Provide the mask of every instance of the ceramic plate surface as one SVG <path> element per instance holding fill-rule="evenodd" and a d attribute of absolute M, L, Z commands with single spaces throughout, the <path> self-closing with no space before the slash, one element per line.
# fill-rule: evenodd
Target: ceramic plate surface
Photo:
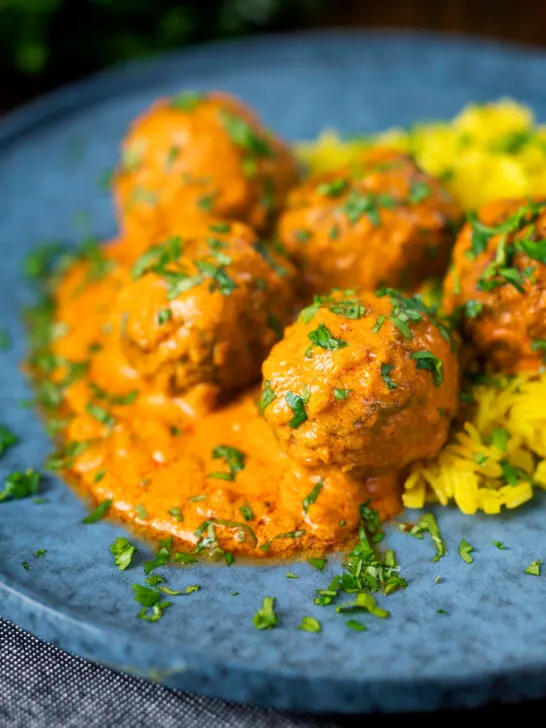
<path fill-rule="evenodd" d="M 228 699 L 301 710 L 392 711 L 470 706 L 496 701 L 546 696 L 546 580 L 522 573 L 535 558 L 546 558 L 545 499 L 539 499 L 516 513 L 497 517 L 466 517 L 452 509 L 437 512 L 450 551 L 440 563 L 431 564 L 432 545 L 396 532 L 387 541 L 397 552 L 410 587 L 384 600 L 393 614 L 389 620 L 368 619 L 368 632 L 353 633 L 334 610 L 313 605 L 314 589 L 324 587 L 339 567 L 333 558 L 323 574 L 303 563 L 290 566 L 172 569 L 168 576 L 172 588 L 200 582 L 202 591 L 180 598 L 157 624 L 139 621 L 129 585 L 142 579 L 141 568 L 118 573 L 107 549 L 122 528 L 107 522 L 83 526 L 84 505 L 61 481 L 51 478 L 43 486 L 44 505 L 27 500 L 0 503 L 0 614 L 37 635 L 82 656 L 177 687 Z M 546 56 L 537 51 L 430 36 L 387 33 L 351 34 L 340 32 L 269 38 L 204 47 L 115 70 L 42 99 L 0 120 L 0 327 L 8 330 L 13 342 L 11 350 L 0 353 L 0 417 L 22 440 L 0 463 L 0 476 L 17 469 L 40 466 L 51 445 L 35 412 L 19 404 L 32 395 L 19 367 L 26 348 L 20 309 L 33 298 L 20 271 L 23 257 L 36 245 L 50 238 L 78 240 L 77 222 L 85 212 L 99 236 L 109 237 L 116 231 L 110 197 L 97 186 L 97 178 L 114 163 L 126 124 L 156 97 L 183 89 L 226 89 L 255 106 L 266 122 L 288 139 L 312 138 L 324 127 L 336 127 L 345 133 L 369 132 L 426 119 L 452 117 L 469 101 L 485 101 L 510 96 L 533 107 L 539 120 L 546 121 Z M 272 631 L 255 631 L 251 619 L 266 595 L 276 595 L 281 624 Z M 476 548 L 474 565 L 465 565 L 456 551 L 462 536 Z M 297 629 L 304 614 L 320 618 L 324 631 L 314 635 Z M 496 551 L 491 541 L 502 540 L 510 550 Z M 48 549 L 45 558 L 33 559 L 36 549 Z M 285 579 L 289 569 L 300 575 L 298 580 Z"/>

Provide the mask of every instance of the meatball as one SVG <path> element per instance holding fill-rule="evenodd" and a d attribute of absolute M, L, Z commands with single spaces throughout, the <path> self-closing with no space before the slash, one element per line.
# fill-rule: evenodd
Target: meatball
<path fill-rule="evenodd" d="M 286 209 L 280 218 L 279 235 L 288 252 L 301 271 L 306 293 L 320 293 L 331 288 L 358 288 L 374 290 L 381 285 L 413 289 L 428 276 L 444 275 L 460 214 L 457 205 L 437 181 L 419 169 L 410 156 L 396 151 L 380 148 L 366 152 L 354 166 L 312 177 L 291 191 L 288 197 Z"/>
<path fill-rule="evenodd" d="M 190 237 L 172 237 L 146 251 L 132 266 L 132 277 L 117 294 L 115 318 L 120 332 L 122 349 L 130 365 L 158 389 L 176 395 L 185 395 L 200 384 L 219 394 L 241 387 L 259 378 L 261 364 L 273 345 L 282 335 L 283 326 L 292 318 L 294 272 L 290 262 L 256 239 L 255 231 L 241 223 L 216 222 Z"/>
<path fill-rule="evenodd" d="M 284 339 L 275 345 L 263 366 L 264 382 L 260 401 L 265 418 L 276 433 L 283 449 L 301 463 L 313 467 L 324 464 L 337 466 L 347 471 L 357 469 L 363 475 L 374 475 L 403 468 L 415 460 L 435 457 L 445 442 L 450 422 L 456 411 L 458 399 L 458 364 L 449 329 L 443 320 L 436 317 L 418 297 L 407 298 L 392 288 L 376 292 L 333 291 L 302 311 L 296 323 L 286 330 Z"/>
<path fill-rule="evenodd" d="M 123 229 L 128 230 L 143 227 L 154 232 L 162 232 L 163 218 L 174 208 L 246 222 L 257 229 L 266 229 L 272 215 L 284 201 L 288 189 L 297 179 L 297 163 L 287 145 L 267 131 L 254 113 L 234 97 L 219 93 L 200 94 L 191 92 L 179 94 L 155 104 L 134 122 L 123 144 L 121 164 L 114 181 L 114 189 Z"/>
<path fill-rule="evenodd" d="M 461 232 L 454 248 L 453 266 L 445 281 L 444 305 L 447 312 L 460 312 L 463 338 L 471 356 L 483 360 L 495 371 L 508 373 L 535 370 L 546 361 L 546 201 L 520 199 L 495 201 L 486 205 L 475 215 L 471 216 Z"/>

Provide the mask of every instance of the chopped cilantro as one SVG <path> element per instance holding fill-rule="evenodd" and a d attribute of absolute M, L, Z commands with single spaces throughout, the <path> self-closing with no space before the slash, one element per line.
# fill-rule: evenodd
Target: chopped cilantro
<path fill-rule="evenodd" d="M 88 414 L 102 424 L 103 424 L 109 428 L 113 428 L 116 424 L 116 420 L 106 409 L 99 405 L 93 402 L 88 402 L 86 406 L 86 410 Z"/>
<path fill-rule="evenodd" d="M 335 225 L 330 228 L 328 235 L 330 240 L 334 241 L 338 239 L 340 235 L 340 231 L 339 226 Z"/>
<path fill-rule="evenodd" d="M 437 614 L 448 616 L 449 616 L 449 614 L 446 610 L 442 609 L 438 609 L 437 612 Z"/>
<path fill-rule="evenodd" d="M 171 309 L 167 308 L 165 309 L 161 309 L 158 314 L 158 324 L 162 325 L 163 324 L 171 320 L 172 318 L 172 313 Z"/>
<path fill-rule="evenodd" d="M 541 572 L 541 565 L 542 563 L 540 559 L 537 559 L 530 564 L 523 572 L 527 574 L 536 576 L 540 576 Z"/>
<path fill-rule="evenodd" d="M 229 233 L 231 230 L 231 224 L 226 222 L 220 222 L 209 225 L 209 231 L 217 233 Z"/>
<path fill-rule="evenodd" d="M 138 617 L 146 621 L 156 622 L 163 616 L 163 612 L 173 603 L 166 601 L 162 601 L 162 595 L 159 590 L 151 587 L 133 584 L 131 588 L 135 591 L 134 600 L 144 607 L 138 614 Z"/>
<path fill-rule="evenodd" d="M 35 558 L 39 558 L 44 556 L 47 554 L 47 550 L 43 549 L 38 549 L 37 551 L 33 553 L 33 555 Z"/>
<path fill-rule="evenodd" d="M 254 616 L 253 621 L 254 627 L 259 630 L 270 629 L 274 628 L 278 623 L 278 619 L 274 609 L 275 601 L 275 597 L 265 597 L 263 601 L 263 606 Z"/>
<path fill-rule="evenodd" d="M 473 550 L 474 552 L 474 547 L 470 544 L 463 538 L 462 538 L 459 544 L 458 550 L 461 557 L 465 562 L 469 564 L 473 563 L 473 557 L 470 555 Z"/>
<path fill-rule="evenodd" d="M 430 187 L 426 183 L 422 182 L 411 182 L 410 187 L 409 195 L 409 199 L 412 204 L 417 204 L 421 202 L 430 196 L 431 192 Z"/>
<path fill-rule="evenodd" d="M 474 300 L 468 300 L 465 305 L 465 314 L 468 318 L 475 319 L 480 315 L 483 310 L 483 305 L 480 301 Z"/>
<path fill-rule="evenodd" d="M 224 558 L 225 562 L 228 567 L 232 565 L 234 563 L 235 559 L 233 553 L 229 552 L 225 552 L 224 554 Z"/>
<path fill-rule="evenodd" d="M 489 459 L 489 456 L 483 453 L 479 452 L 472 452 L 472 457 L 475 462 L 481 467 L 483 467 Z"/>
<path fill-rule="evenodd" d="M 384 322 L 385 318 L 383 315 L 378 315 L 376 322 L 372 328 L 372 333 L 378 333 L 380 330 Z"/>
<path fill-rule="evenodd" d="M 299 629 L 303 631 L 315 633 L 321 631 L 321 626 L 318 620 L 314 618 L 308 616 L 304 616 L 300 625 Z"/>
<path fill-rule="evenodd" d="M 377 601 L 371 594 L 364 592 L 358 592 L 355 596 L 353 601 L 344 603 L 336 607 L 336 612 L 342 612 L 351 611 L 355 609 L 364 609 L 370 612 L 374 616 L 380 618 L 386 618 L 389 616 L 389 612 L 377 605 Z"/>
<path fill-rule="evenodd" d="M 99 521 L 105 517 L 114 502 L 110 499 L 106 499 L 99 503 L 96 508 L 83 519 L 82 523 L 86 524 L 90 524 L 95 523 Z"/>
<path fill-rule="evenodd" d="M 146 520 L 148 517 L 148 513 L 145 507 L 141 504 L 137 504 L 135 507 L 135 511 L 138 518 L 142 520 Z"/>
<path fill-rule="evenodd" d="M 352 390 L 350 389 L 336 388 L 335 387 L 333 391 L 334 393 L 334 398 L 337 400 L 343 400 L 347 399 L 348 396 Z"/>
<path fill-rule="evenodd" d="M 127 569 L 131 563 L 132 557 L 136 550 L 136 548 L 126 537 L 118 537 L 110 547 L 110 551 L 114 557 L 114 562 L 120 571 Z"/>
<path fill-rule="evenodd" d="M 349 194 L 344 204 L 341 209 L 347 216 L 351 224 L 355 224 L 366 214 L 372 225 L 376 227 L 381 224 L 381 219 L 379 209 L 381 199 L 377 196 L 371 193 L 365 194 L 354 188 Z M 389 203 L 388 207 L 392 206 Z"/>
<path fill-rule="evenodd" d="M 30 570 L 30 566 L 28 562 L 26 561 L 25 560 L 22 564 L 23 568 L 28 571 Z"/>
<path fill-rule="evenodd" d="M 7 331 L 0 329 L 0 351 L 6 351 L 10 348 L 11 344 L 11 340 L 9 335 Z"/>
<path fill-rule="evenodd" d="M 96 472 L 93 479 L 94 483 L 98 483 L 99 482 L 104 478 L 106 474 L 106 470 L 103 470 L 103 469 Z"/>
<path fill-rule="evenodd" d="M 495 547 L 500 550 L 506 550 L 507 548 L 503 542 L 499 541 L 494 541 L 492 542 Z"/>
<path fill-rule="evenodd" d="M 304 229 L 299 229 L 294 231 L 294 236 L 297 242 L 304 244 L 308 242 L 311 236 L 311 231 Z"/>
<path fill-rule="evenodd" d="M 291 572 L 287 572 L 286 574 L 286 578 L 294 579 L 298 579 L 299 577 L 298 575 Z"/>
<path fill-rule="evenodd" d="M 503 476 L 507 484 L 511 486 L 517 486 L 521 479 L 529 479 L 529 476 L 523 469 L 513 466 L 508 460 L 504 459 L 498 462 L 503 472 Z"/>
<path fill-rule="evenodd" d="M 0 424 L 0 456 L 11 447 L 15 445 L 18 441 L 18 438 L 5 426 Z"/>
<path fill-rule="evenodd" d="M 168 512 L 177 522 L 183 522 L 184 518 L 183 514 L 180 508 L 176 506 L 169 509 Z"/>
<path fill-rule="evenodd" d="M 184 564 L 197 563 L 199 560 L 197 556 L 183 552 L 177 552 L 174 556 L 175 562 Z"/>
<path fill-rule="evenodd" d="M 308 333 L 308 337 L 313 344 L 327 350 L 337 350 L 349 346 L 345 340 L 334 337 L 326 326 L 322 322 L 316 329 Z"/>
<path fill-rule="evenodd" d="M 231 139 L 236 145 L 242 149 L 252 158 L 270 158 L 275 156 L 274 151 L 268 141 L 265 139 L 263 134 L 258 134 L 246 120 L 224 109 L 222 109 L 219 113 L 223 125 Z"/>
<path fill-rule="evenodd" d="M 213 209 L 214 203 L 219 193 L 216 191 L 212 191 L 212 192 L 202 196 L 197 200 L 197 205 L 202 212 L 210 213 Z"/>
<path fill-rule="evenodd" d="M 365 631 L 367 630 L 366 626 L 357 620 L 353 619 L 349 619 L 346 623 L 347 626 L 355 631 L 361 631 L 359 632 Z"/>
<path fill-rule="evenodd" d="M 441 359 L 430 352 L 426 351 L 420 351 L 412 353 L 411 358 L 417 361 L 416 367 L 420 370 L 428 370 L 432 372 L 434 385 L 437 387 L 441 385 L 443 381 L 443 365 Z"/>
<path fill-rule="evenodd" d="M 307 559 L 308 563 L 316 569 L 320 571 L 322 571 L 324 568 L 327 562 L 325 558 L 315 557 L 310 557 Z"/>
<path fill-rule="evenodd" d="M 270 381 L 266 379 L 264 383 L 259 404 L 259 409 L 261 414 L 263 414 L 265 410 L 274 400 L 276 396 L 271 387 Z"/>
<path fill-rule="evenodd" d="M 172 145 L 169 149 L 167 155 L 167 167 L 171 168 L 178 158 L 180 153 L 180 149 L 177 145 Z"/>
<path fill-rule="evenodd" d="M 245 468 L 246 454 L 235 448 L 225 445 L 221 445 L 214 448 L 212 452 L 212 458 L 224 460 L 229 470 L 229 473 L 219 472 L 210 473 L 207 477 L 233 481 L 238 473 Z"/>
<path fill-rule="evenodd" d="M 292 411 L 293 415 L 288 424 L 290 428 L 295 429 L 299 428 L 308 418 L 305 408 L 305 403 L 304 398 L 290 391 L 285 394 L 285 400 Z"/>
<path fill-rule="evenodd" d="M 532 351 L 536 352 L 543 351 L 542 358 L 546 364 L 546 339 L 538 340 L 539 339 L 532 341 L 530 347 Z"/>
<path fill-rule="evenodd" d="M 536 241 L 527 239 L 525 239 L 517 242 L 517 248 L 530 258 L 542 264 L 546 264 L 546 239 Z"/>
<path fill-rule="evenodd" d="M 329 197 L 337 197 L 341 195 L 347 188 L 348 184 L 347 180 L 341 178 L 328 183 L 323 183 L 319 184 L 317 188 L 317 192 L 322 195 Z"/>
<path fill-rule="evenodd" d="M 206 95 L 200 92 L 192 91 L 186 91 L 178 93 L 171 97 L 170 102 L 171 109 L 172 108 L 189 112 L 193 111 L 205 100 Z"/>
<path fill-rule="evenodd" d="M 396 383 L 389 374 L 394 370 L 395 366 L 394 365 L 390 365 L 386 363 L 382 363 L 380 369 L 382 378 L 388 390 L 393 390 L 397 387 Z"/>
<path fill-rule="evenodd" d="M 247 502 L 246 501 L 244 505 L 239 507 L 239 510 L 245 521 L 249 521 L 253 520 L 254 516 L 253 512 L 251 508 Z"/>
<path fill-rule="evenodd" d="M 190 594 L 201 590 L 201 586 L 198 584 L 194 584 L 196 585 L 188 585 L 185 589 L 185 593 L 189 595 Z"/>
<path fill-rule="evenodd" d="M 0 492 L 0 503 L 10 498 L 16 499 L 20 499 L 37 494 L 41 475 L 32 469 L 27 469 L 25 472 L 17 471 L 5 477 L 4 482 L 4 490 Z"/>
<path fill-rule="evenodd" d="M 267 542 L 260 546 L 261 551 L 268 551 L 273 541 L 276 540 L 287 539 L 285 538 L 295 539 L 299 538 L 307 532 L 304 530 L 301 529 L 293 531 L 284 533 L 277 534 L 271 539 Z"/>
<path fill-rule="evenodd" d="M 305 514 L 307 514 L 310 505 L 315 504 L 322 489 L 323 485 L 322 477 L 319 479 L 310 492 L 303 500 L 303 509 Z"/>
<path fill-rule="evenodd" d="M 447 547 L 441 535 L 437 521 L 433 513 L 425 513 L 413 527 L 408 530 L 404 528 L 410 535 L 420 539 L 424 538 L 425 533 L 429 533 L 436 548 L 436 553 L 432 560 L 434 562 L 438 561 L 441 558 L 447 553 Z"/>

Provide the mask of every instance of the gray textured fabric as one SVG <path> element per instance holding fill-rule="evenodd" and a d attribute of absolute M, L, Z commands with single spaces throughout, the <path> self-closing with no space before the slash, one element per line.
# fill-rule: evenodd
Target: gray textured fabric
<path fill-rule="evenodd" d="M 114 671 L 71 655 L 52 645 L 43 642 L 0 618 L 0 728 L 270 728 L 359 728 L 369 722 L 371 716 L 322 717 L 290 714 L 277 711 L 225 703 L 221 701 L 180 692 Z M 422 726 L 442 724 L 453 720 L 508 721 L 528 722 L 546 712 L 546 701 L 476 710 L 464 717 L 451 713 L 399 716 L 373 716 L 374 727 L 399 726 L 416 721 Z"/>
<path fill-rule="evenodd" d="M 194 728 L 341 728 L 342 724 L 330 719 L 316 719 L 310 716 L 291 716 L 277 711 L 228 704 L 221 701 L 178 692 L 109 669 L 73 656 L 52 645 L 43 642 L 5 621 L 0 619 L 0 728 L 163 728 L 185 727 Z"/>

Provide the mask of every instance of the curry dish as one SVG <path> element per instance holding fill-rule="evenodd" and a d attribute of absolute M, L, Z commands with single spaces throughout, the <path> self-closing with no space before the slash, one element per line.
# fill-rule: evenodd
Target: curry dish
<path fill-rule="evenodd" d="M 401 510 L 402 485 L 412 466 L 429 462 L 441 453 L 460 410 L 460 364 L 470 371 L 539 371 L 546 337 L 546 203 L 532 198 L 489 203 L 462 226 L 462 211 L 442 182 L 423 171 L 407 153 L 385 147 L 362 152 L 357 161 L 329 172 L 305 175 L 288 146 L 264 128 L 253 112 L 228 95 L 191 93 L 158 102 L 131 126 L 113 182 L 121 231 L 118 239 L 61 263 L 49 289 L 53 334 L 30 363 L 38 382 L 45 377 L 61 393 L 52 405 L 62 446 L 54 464 L 97 503 L 111 502 L 112 513 L 153 540 L 169 537 L 185 552 L 273 557 L 326 552 L 353 543 L 361 521 L 361 505 L 369 500 L 384 520 Z M 418 292 L 428 278 L 447 275 L 442 310 Z"/>

